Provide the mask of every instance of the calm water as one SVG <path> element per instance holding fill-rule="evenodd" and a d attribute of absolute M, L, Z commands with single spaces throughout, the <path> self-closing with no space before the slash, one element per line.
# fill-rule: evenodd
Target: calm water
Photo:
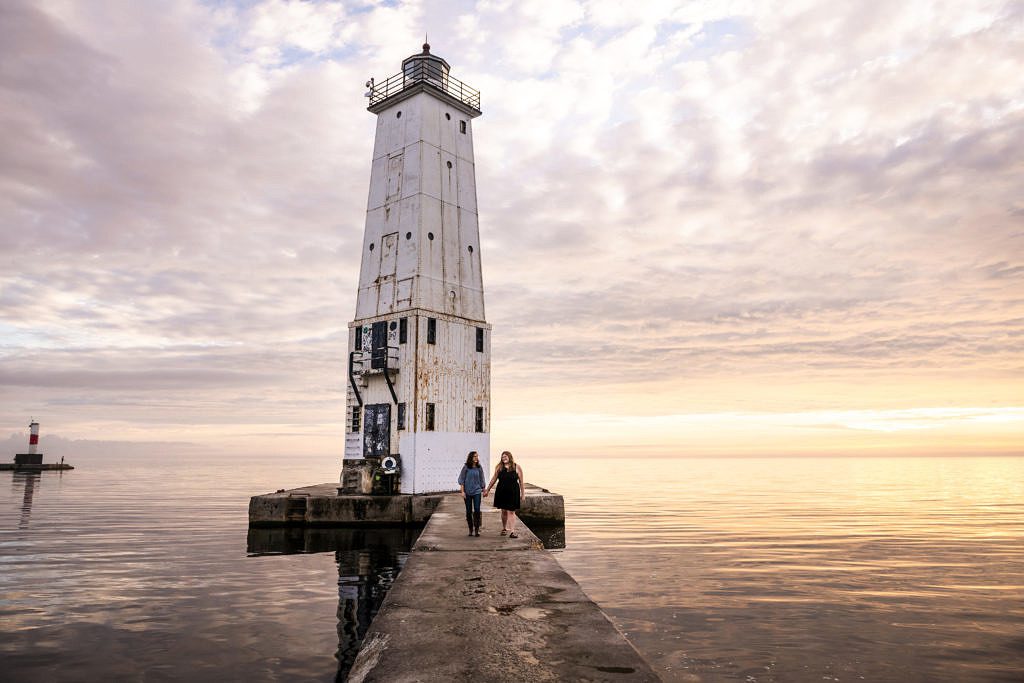
<path fill-rule="evenodd" d="M 1024 459 L 910 459 L 544 460 L 521 457 L 529 479 L 567 496 L 566 548 L 555 555 L 668 681 L 1020 681 L 1024 667 Z M 234 459 L 210 465 L 195 457 L 168 461 L 111 457 L 74 461 L 79 470 L 31 475 L 0 473 L 0 678 L 7 680 L 333 680 L 342 677 L 382 596 L 404 563 L 414 531 L 249 533 L 245 515 L 250 494 L 336 479 L 335 459 Z"/>
<path fill-rule="evenodd" d="M 649 460 L 531 463 L 528 478 L 567 493 L 566 550 L 557 552 L 560 561 L 667 681 L 1024 681 L 1024 458 L 837 459 Z"/>
<path fill-rule="evenodd" d="M 367 625 L 404 560 L 417 532 L 397 530 L 290 533 L 282 531 L 248 532 L 247 503 L 252 494 L 337 479 L 337 465 L 331 458 L 314 461 L 236 459 L 209 465 L 198 458 L 172 461 L 123 458 L 72 460 L 77 470 L 34 474 L 0 472 L 0 680 L 26 681 L 173 680 L 190 681 L 267 680 L 343 680 Z M 305 549 L 322 552 L 289 556 L 280 553 Z"/>

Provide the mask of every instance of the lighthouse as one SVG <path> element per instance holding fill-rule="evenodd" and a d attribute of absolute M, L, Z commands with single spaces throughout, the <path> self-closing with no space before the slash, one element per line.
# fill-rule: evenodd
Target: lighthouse
<path fill-rule="evenodd" d="M 29 454 L 34 455 L 38 454 L 39 432 L 39 423 L 32 418 L 30 425 L 29 450 Z"/>
<path fill-rule="evenodd" d="M 457 490 L 457 475 L 469 451 L 477 451 L 485 468 L 488 464 L 490 420 L 490 328 L 485 319 L 473 143 L 472 121 L 481 114 L 479 92 L 451 76 L 449 64 L 424 45 L 421 52 L 404 59 L 400 72 L 380 82 L 368 80 L 369 111 L 377 116 L 355 315 L 348 333 L 346 429 L 340 493 L 363 494 L 430 493 Z"/>

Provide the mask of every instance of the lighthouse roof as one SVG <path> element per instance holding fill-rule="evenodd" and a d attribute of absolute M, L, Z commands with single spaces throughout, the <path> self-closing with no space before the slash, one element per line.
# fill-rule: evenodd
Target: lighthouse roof
<path fill-rule="evenodd" d="M 414 54 L 402 61 L 403 73 L 406 69 L 407 65 L 413 64 L 424 63 L 438 66 L 446 73 L 450 71 L 450 66 L 447 61 L 440 57 L 430 53 L 430 44 L 425 42 L 422 46 L 422 52 Z"/>

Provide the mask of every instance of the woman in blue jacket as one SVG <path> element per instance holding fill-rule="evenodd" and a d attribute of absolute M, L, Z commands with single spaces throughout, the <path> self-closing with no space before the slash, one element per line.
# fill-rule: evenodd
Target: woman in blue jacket
<path fill-rule="evenodd" d="M 471 451 L 467 456 L 466 462 L 462 469 L 458 478 L 461 493 L 463 494 L 466 508 L 466 520 L 469 531 L 468 535 L 479 537 L 482 518 L 481 507 L 481 497 L 485 484 L 485 476 L 476 451 Z"/>

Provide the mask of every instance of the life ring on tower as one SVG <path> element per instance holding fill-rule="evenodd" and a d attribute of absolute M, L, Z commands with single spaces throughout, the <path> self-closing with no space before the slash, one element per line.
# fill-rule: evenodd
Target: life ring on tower
<path fill-rule="evenodd" d="M 384 474 L 394 474 L 397 472 L 399 465 L 397 458 L 390 455 L 382 458 L 381 464 Z"/>

